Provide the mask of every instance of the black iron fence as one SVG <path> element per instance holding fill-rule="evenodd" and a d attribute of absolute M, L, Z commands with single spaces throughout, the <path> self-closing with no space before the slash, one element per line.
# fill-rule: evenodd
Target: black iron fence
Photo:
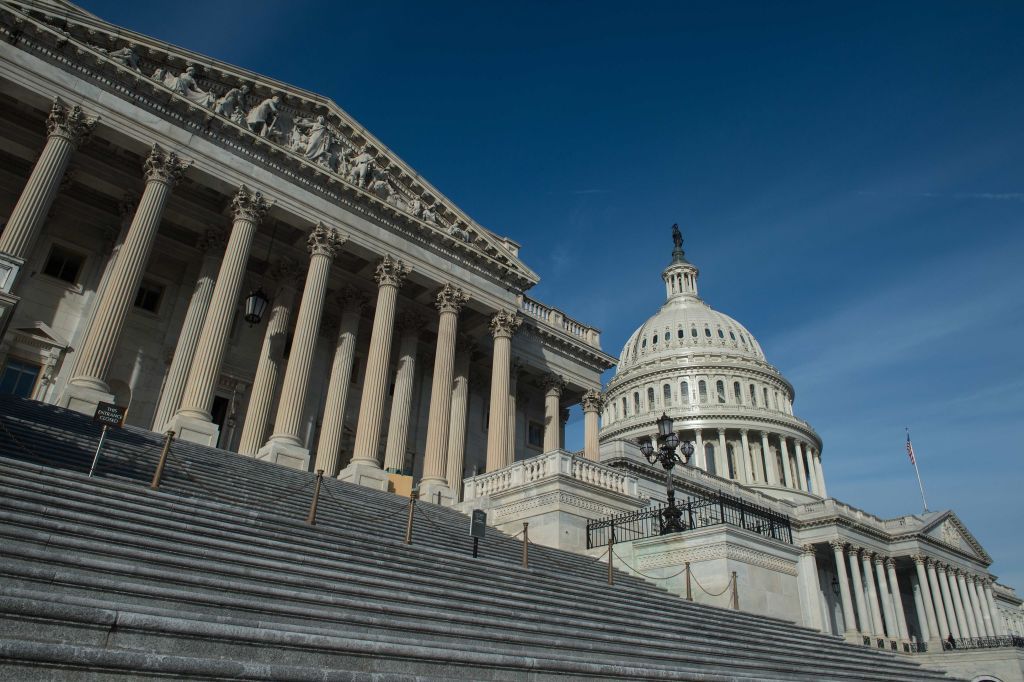
<path fill-rule="evenodd" d="M 789 517 L 772 510 L 723 493 L 704 496 L 687 496 L 676 503 L 681 512 L 684 531 L 704 527 L 724 524 L 742 528 L 781 542 L 792 544 L 792 533 Z M 632 541 L 665 534 L 664 511 L 666 507 L 662 504 L 601 519 L 589 521 L 587 527 L 587 548 L 606 546 L 610 539 L 615 543 Z"/>
<path fill-rule="evenodd" d="M 943 649 L 948 651 L 951 650 L 963 649 L 967 650 L 974 649 L 982 649 L 1008 647 L 1024 648 L 1024 637 L 1013 635 L 1008 635 L 1004 636 L 986 637 L 957 639 L 948 638 L 943 641 Z"/>

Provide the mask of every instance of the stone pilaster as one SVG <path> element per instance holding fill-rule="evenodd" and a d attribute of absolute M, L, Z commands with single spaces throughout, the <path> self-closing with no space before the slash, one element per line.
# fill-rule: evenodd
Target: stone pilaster
<path fill-rule="evenodd" d="M 454 366 L 454 374 L 451 403 L 451 427 L 449 433 L 447 469 L 447 478 L 454 500 L 462 501 L 462 486 L 464 475 L 464 464 L 466 433 L 466 425 L 469 389 L 470 363 L 473 343 L 463 340 L 457 349 Z"/>
<path fill-rule="evenodd" d="M 181 406 L 170 427 L 184 440 L 212 446 L 216 444 L 219 430 L 209 411 L 212 403 L 237 306 L 252 243 L 257 227 L 271 206 L 260 192 L 242 186 L 232 199 L 233 224 L 191 368 L 187 380 Z"/>
<path fill-rule="evenodd" d="M 301 441 L 299 434 L 312 362 L 320 329 L 328 278 L 333 261 L 347 238 L 334 229 L 318 223 L 311 232 L 307 241 L 310 258 L 307 274 L 276 416 L 274 432 L 267 444 L 257 452 L 257 458 L 304 470 L 308 469 L 309 451 Z"/>
<path fill-rule="evenodd" d="M 197 244 L 203 255 L 200 269 L 178 337 L 178 341 L 166 377 L 152 425 L 153 431 L 164 432 L 165 428 L 180 406 L 185 384 L 213 292 L 217 272 L 226 241 L 226 233 L 217 227 L 206 231 Z"/>
<path fill-rule="evenodd" d="M 240 454 L 255 456 L 267 437 L 273 410 L 272 402 L 276 391 L 288 335 L 291 312 L 295 301 L 297 286 L 301 281 L 301 273 L 297 265 L 289 260 L 275 261 L 268 274 L 268 278 L 275 282 L 276 288 L 262 343 L 238 450 Z"/>
<path fill-rule="evenodd" d="M 447 452 L 451 422 L 452 383 L 454 374 L 454 362 L 458 316 L 469 297 L 461 288 L 446 283 L 436 296 L 436 306 L 439 312 L 439 321 L 429 413 L 423 477 L 420 484 L 420 494 L 427 501 L 439 500 L 443 504 L 450 504 L 455 501 L 452 490 L 447 483 Z"/>
<path fill-rule="evenodd" d="M 555 374 L 549 374 L 542 378 L 542 386 L 545 392 L 545 412 L 544 429 L 543 452 L 550 452 L 562 448 L 560 417 L 560 399 L 566 383 L 563 378 Z"/>
<path fill-rule="evenodd" d="M 604 403 L 604 398 L 599 390 L 591 389 L 584 393 L 581 401 L 584 417 L 584 457 L 594 461 L 599 461 L 599 413 Z"/>
<path fill-rule="evenodd" d="M 399 333 L 399 350 L 385 450 L 384 470 L 388 473 L 402 473 L 404 469 L 408 442 L 409 422 L 419 343 L 419 334 L 427 321 L 417 313 L 408 311 L 398 315 L 395 326 Z"/>
<path fill-rule="evenodd" d="M 831 541 L 830 545 L 833 551 L 835 562 L 835 568 L 839 583 L 844 622 L 845 637 L 849 640 L 856 641 L 856 620 L 851 595 L 849 582 L 844 560 L 844 543 L 837 541 Z"/>
<path fill-rule="evenodd" d="M 863 633 L 870 633 L 871 628 L 869 610 L 865 600 L 865 596 L 859 566 L 859 549 L 851 545 L 847 550 L 847 555 L 850 571 L 852 578 L 851 588 L 854 594 L 859 624 L 859 630 Z"/>
<path fill-rule="evenodd" d="M 380 466 L 379 451 L 385 392 L 387 387 L 387 373 L 391 350 L 397 294 L 409 271 L 403 262 L 388 255 L 378 261 L 375 276 L 378 286 L 378 293 L 356 433 L 356 438 L 352 461 L 339 475 L 340 479 L 383 490 L 387 489 L 388 480 Z"/>
<path fill-rule="evenodd" d="M 94 127 L 98 119 L 87 117 L 79 106 L 67 106 L 59 99 L 55 99 L 46 122 L 48 137 L 43 149 L 7 221 L 0 239 L 0 292 L 10 292 L 22 265 L 31 254 L 47 216 L 58 193 L 73 152 Z"/>
<path fill-rule="evenodd" d="M 914 561 L 926 624 L 928 629 L 929 640 L 936 644 L 942 636 L 939 627 L 935 604 L 926 570 L 926 557 L 922 555 L 916 555 L 912 557 Z"/>
<path fill-rule="evenodd" d="M 172 152 L 166 152 L 155 144 L 144 165 L 146 185 L 120 253 L 102 297 L 98 304 L 87 335 L 81 346 L 72 380 L 66 388 L 60 404 L 91 415 L 99 402 L 114 400 L 105 380 L 129 311 L 147 265 L 161 220 L 164 208 L 174 186 L 191 163 L 180 159 Z"/>
<path fill-rule="evenodd" d="M 516 312 L 500 311 L 491 318 L 490 328 L 493 339 L 493 352 L 486 468 L 490 472 L 511 465 L 513 454 L 508 448 L 510 372 L 511 366 L 511 339 L 522 323 L 522 319 Z"/>
<path fill-rule="evenodd" d="M 909 640 L 909 631 L 907 625 L 900 587 L 895 569 L 895 561 L 891 557 L 886 560 L 885 564 L 892 598 L 893 606 L 899 638 L 902 640 Z"/>
<path fill-rule="evenodd" d="M 362 311 L 366 303 L 366 294 L 348 285 L 342 289 L 336 298 L 341 314 L 333 350 L 332 363 L 317 449 L 315 469 L 323 470 L 327 476 L 336 476 L 339 468 L 339 457 L 343 433 L 347 399 L 354 359 L 354 353 Z"/>
<path fill-rule="evenodd" d="M 885 637 L 885 632 L 882 617 L 881 604 L 872 566 L 872 554 L 865 549 L 861 556 L 861 563 L 865 580 L 868 590 L 868 604 L 870 608 L 871 614 L 872 633 L 877 637 Z"/>

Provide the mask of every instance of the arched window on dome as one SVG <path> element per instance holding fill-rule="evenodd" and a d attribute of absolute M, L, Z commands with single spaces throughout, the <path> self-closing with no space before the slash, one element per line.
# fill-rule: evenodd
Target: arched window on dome
<path fill-rule="evenodd" d="M 752 406 L 756 407 L 758 404 L 757 398 L 756 389 L 754 384 L 750 384 L 749 387 L 750 398 Z"/>
<path fill-rule="evenodd" d="M 741 332 L 740 336 L 740 340 L 743 345 L 746 346 L 746 341 L 745 337 Z"/>
<path fill-rule="evenodd" d="M 705 443 L 705 451 L 706 471 L 711 474 L 717 474 L 717 468 L 715 458 L 715 444 L 708 442 L 710 443 Z"/>
<path fill-rule="evenodd" d="M 707 393 L 707 386 L 705 380 L 700 380 L 698 385 L 699 395 L 699 399 L 700 403 L 707 403 L 708 396 Z"/>
<path fill-rule="evenodd" d="M 657 345 L 659 339 L 659 335 L 658 334 L 654 334 L 652 340 L 652 345 Z"/>
<path fill-rule="evenodd" d="M 639 415 L 641 410 L 640 396 L 639 392 L 634 392 L 634 415 Z"/>
<path fill-rule="evenodd" d="M 779 395 L 777 391 L 776 390 L 773 394 L 774 406 L 776 410 L 779 410 Z"/>
<path fill-rule="evenodd" d="M 767 409 L 770 405 L 769 398 L 769 391 L 767 387 L 766 386 L 763 390 L 764 405 Z"/>
<path fill-rule="evenodd" d="M 736 479 L 736 454 L 733 446 L 731 443 L 727 443 L 726 448 L 726 467 L 728 471 L 728 478 L 732 479 Z"/>
<path fill-rule="evenodd" d="M 691 327 L 691 336 L 692 338 L 696 338 L 698 337 L 698 333 L 697 329 L 695 326 Z"/>
<path fill-rule="evenodd" d="M 689 386 L 687 381 L 681 381 L 680 388 L 681 402 L 685 405 L 690 403 L 690 399 Z"/>
<path fill-rule="evenodd" d="M 726 403 L 726 394 L 725 389 L 724 382 L 720 380 L 716 381 L 716 391 L 718 402 L 722 404 Z"/>
<path fill-rule="evenodd" d="M 663 385 L 663 406 L 667 407 L 671 406 L 672 402 L 671 391 L 671 385 L 667 383 Z"/>
<path fill-rule="evenodd" d="M 648 339 L 644 338 L 641 343 L 641 347 L 642 349 L 646 349 L 647 344 L 647 340 Z"/>
<path fill-rule="evenodd" d="M 705 335 L 708 339 L 712 337 L 712 333 L 710 327 L 705 326 Z"/>
<path fill-rule="evenodd" d="M 626 419 L 627 413 L 627 401 L 626 397 L 621 398 L 621 403 L 622 417 Z"/>
<path fill-rule="evenodd" d="M 733 385 L 734 392 L 734 396 L 736 404 L 741 404 L 743 403 L 741 386 L 739 382 L 735 381 Z"/>
<path fill-rule="evenodd" d="M 614 403 L 611 405 L 612 409 L 612 420 L 614 421 L 618 420 L 618 403 Z"/>
<path fill-rule="evenodd" d="M 716 331 L 718 331 L 718 334 L 719 338 L 724 340 L 725 336 L 724 335 L 724 331 L 720 328 Z"/>
<path fill-rule="evenodd" d="M 681 328 L 677 330 L 677 338 L 681 340 L 685 338 L 685 334 L 684 330 Z"/>
<path fill-rule="evenodd" d="M 736 336 L 734 331 L 729 332 L 730 338 L 734 343 L 736 340 Z"/>
<path fill-rule="evenodd" d="M 655 411 L 655 392 L 654 388 L 647 388 L 647 395 L 648 411 Z"/>

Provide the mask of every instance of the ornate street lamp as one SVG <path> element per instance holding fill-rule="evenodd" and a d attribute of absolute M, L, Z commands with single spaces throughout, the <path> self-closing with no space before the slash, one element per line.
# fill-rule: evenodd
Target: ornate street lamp
<path fill-rule="evenodd" d="M 664 413 L 657 421 L 659 446 L 656 450 L 654 446 L 648 439 L 641 446 L 641 451 L 650 464 L 659 463 L 666 470 L 667 507 L 662 512 L 663 520 L 661 534 L 683 531 L 684 527 L 681 521 L 682 511 L 676 506 L 672 471 L 677 463 L 685 466 L 694 452 L 694 445 L 687 441 L 682 443 L 682 460 L 675 450 L 680 446 L 680 441 L 673 429 L 673 420 Z"/>
<path fill-rule="evenodd" d="M 244 319 L 251 325 L 259 324 L 269 302 L 269 298 L 261 287 L 252 291 L 246 298 L 244 302 Z"/>

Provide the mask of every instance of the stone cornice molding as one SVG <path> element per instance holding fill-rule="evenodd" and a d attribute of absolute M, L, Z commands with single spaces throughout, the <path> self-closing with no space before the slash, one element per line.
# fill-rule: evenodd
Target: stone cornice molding
<path fill-rule="evenodd" d="M 392 286 L 400 289 L 411 270 L 399 259 L 386 254 L 379 260 L 375 270 L 374 278 L 379 287 L 388 286 Z"/>
<path fill-rule="evenodd" d="M 311 231 L 307 241 L 307 246 L 309 251 L 312 256 L 321 255 L 333 260 L 341 248 L 348 238 L 335 228 L 328 227 L 321 222 L 318 222 Z"/>
<path fill-rule="evenodd" d="M 538 338 L 546 346 L 560 351 L 573 360 L 592 365 L 602 371 L 611 368 L 616 364 L 614 358 L 597 348 L 580 341 L 565 332 L 538 321 L 531 317 L 524 317 L 524 322 L 520 333 Z"/>
<path fill-rule="evenodd" d="M 47 136 L 64 138 L 74 146 L 80 145 L 90 134 L 98 121 L 100 117 L 88 117 L 79 105 L 67 106 L 59 97 L 54 99 L 51 109 L 46 121 Z"/>
<path fill-rule="evenodd" d="M 514 311 L 500 310 L 492 316 L 489 325 L 491 335 L 495 338 L 511 338 L 518 330 L 522 324 L 523 318 Z"/>
<path fill-rule="evenodd" d="M 155 143 L 143 164 L 144 174 L 147 182 L 161 182 L 173 186 L 179 182 L 185 171 L 192 165 L 191 161 L 180 159 L 174 151 L 166 151 Z"/>
<path fill-rule="evenodd" d="M 34 52 L 81 78 L 91 78 L 97 85 L 239 155 L 260 163 L 287 177 L 295 185 L 317 191 L 333 202 L 369 216 L 425 245 L 444 251 L 454 260 L 506 284 L 514 290 L 526 290 L 540 278 L 510 252 L 503 240 L 465 215 L 331 101 L 181 49 L 83 14 L 75 16 L 9 0 L 0 10 L 3 36 L 22 50 Z M 233 90 L 236 97 L 249 97 L 249 104 L 282 94 L 284 122 L 294 129 L 322 115 L 344 163 L 336 167 L 308 157 L 308 144 L 299 149 L 294 141 L 260 136 L 246 125 L 244 112 L 220 110 L 218 104 Z M 174 90 L 164 80 L 167 73 L 179 73 L 187 65 L 199 66 L 198 92 L 209 95 L 209 109 Z M 384 191 L 368 182 L 363 189 L 345 165 L 364 150 L 372 156 L 376 182 L 388 186 Z M 250 93 L 241 90 L 251 84 Z"/>
<path fill-rule="evenodd" d="M 268 202 L 260 191 L 250 191 L 245 185 L 241 185 L 232 199 L 231 206 L 231 212 L 235 220 L 247 220 L 259 225 L 272 205 L 272 202 Z"/>
<path fill-rule="evenodd" d="M 689 548 L 676 549 L 649 554 L 640 558 L 638 568 L 649 570 L 657 568 L 680 566 L 688 562 L 692 564 L 707 561 L 726 559 L 737 561 L 792 576 L 799 575 L 795 561 L 786 559 L 761 551 L 726 541 L 707 544 Z"/>
<path fill-rule="evenodd" d="M 451 313 L 458 315 L 468 301 L 469 297 L 464 290 L 449 283 L 445 283 L 438 291 L 435 297 L 435 306 L 440 314 Z"/>

